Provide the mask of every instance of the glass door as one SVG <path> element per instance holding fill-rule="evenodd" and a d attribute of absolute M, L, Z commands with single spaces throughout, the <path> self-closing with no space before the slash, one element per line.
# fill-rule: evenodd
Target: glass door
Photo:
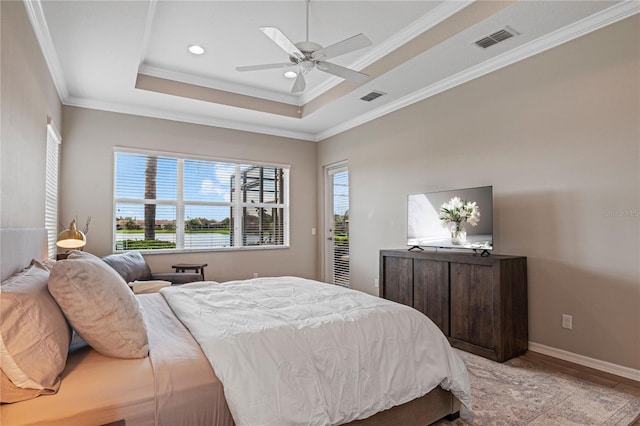
<path fill-rule="evenodd" d="M 327 221 L 325 233 L 326 237 L 325 252 L 326 266 L 325 275 L 328 281 L 349 288 L 349 173 L 346 164 L 342 163 L 327 168 L 326 174 L 327 184 L 327 208 L 326 215 Z"/>

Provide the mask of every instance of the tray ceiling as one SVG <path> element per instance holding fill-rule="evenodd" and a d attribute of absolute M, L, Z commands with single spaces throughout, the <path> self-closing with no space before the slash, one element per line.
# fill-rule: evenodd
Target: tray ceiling
<path fill-rule="evenodd" d="M 197 123 L 310 140 L 320 140 L 610 24 L 640 11 L 639 1 L 364 1 L 312 0 L 309 5 L 309 40 L 327 46 L 362 32 L 372 41 L 372 46 L 331 59 L 330 61 L 371 75 L 365 83 L 353 83 L 314 69 L 307 76 L 307 89 L 298 95 L 289 93 L 294 80 L 285 78 L 282 69 L 238 73 L 236 66 L 288 62 L 288 55 L 258 29 L 264 26 L 277 27 L 295 43 L 306 39 L 306 0 L 270 1 L 46 1 L 25 1 L 30 18 L 63 104 Z M 518 34 L 484 50 L 473 42 L 507 27 Z M 359 99 L 374 90 L 386 94 L 368 103 Z M 193 55 L 186 49 L 195 44 L 205 47 L 204 55 Z"/>

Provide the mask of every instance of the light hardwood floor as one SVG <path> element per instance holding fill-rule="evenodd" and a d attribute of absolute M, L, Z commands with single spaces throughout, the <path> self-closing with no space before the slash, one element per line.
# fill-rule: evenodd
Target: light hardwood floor
<path fill-rule="evenodd" d="M 532 351 L 528 351 L 526 354 L 521 356 L 520 359 L 527 361 L 541 368 L 559 372 L 584 380 L 604 386 L 612 388 L 622 392 L 630 394 L 640 398 L 640 382 L 608 373 L 555 358 Z M 636 426 L 640 426 L 640 417 L 631 425 Z"/>

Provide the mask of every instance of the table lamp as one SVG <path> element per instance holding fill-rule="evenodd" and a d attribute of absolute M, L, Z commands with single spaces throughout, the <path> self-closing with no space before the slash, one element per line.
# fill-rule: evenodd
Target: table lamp
<path fill-rule="evenodd" d="M 75 219 L 71 221 L 69 228 L 63 231 L 58 235 L 56 245 L 57 247 L 68 250 L 81 249 L 86 245 L 86 237 L 84 233 L 76 229 L 76 223 Z"/>

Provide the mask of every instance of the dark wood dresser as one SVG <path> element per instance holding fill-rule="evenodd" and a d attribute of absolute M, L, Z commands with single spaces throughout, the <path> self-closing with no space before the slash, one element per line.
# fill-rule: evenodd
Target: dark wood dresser
<path fill-rule="evenodd" d="M 452 346 L 499 362 L 503 362 L 526 352 L 528 345 L 527 272 L 526 257 L 499 255 L 482 256 L 469 253 L 451 253 L 406 250 L 381 250 L 380 255 L 380 297 L 411 306 L 425 314 L 439 327 L 448 338 Z"/>

